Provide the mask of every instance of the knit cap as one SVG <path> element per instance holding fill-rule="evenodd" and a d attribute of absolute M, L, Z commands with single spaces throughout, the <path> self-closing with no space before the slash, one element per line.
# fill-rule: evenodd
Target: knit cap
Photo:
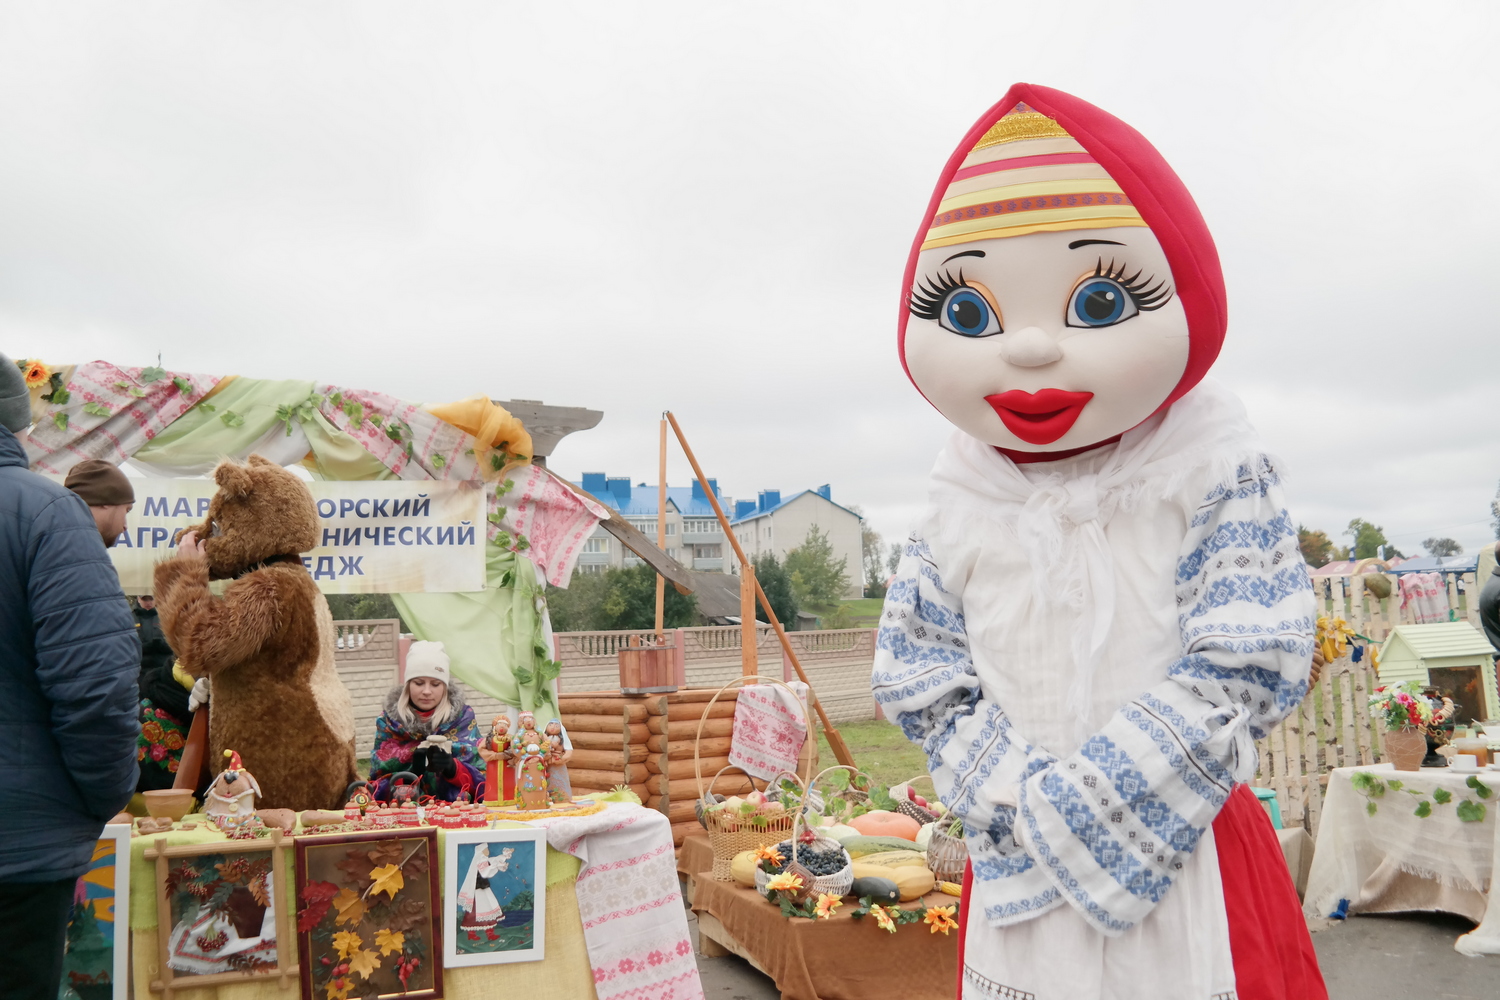
<path fill-rule="evenodd" d="M 16 434 L 27 428 L 31 422 L 31 407 L 30 394 L 23 375 L 14 362 L 4 354 L 0 354 L 0 424 Z"/>
<path fill-rule="evenodd" d="M 444 652 L 444 643 L 436 641 L 413 641 L 406 654 L 405 678 L 408 682 L 417 678 L 430 678 L 438 680 L 446 684 L 450 684 L 449 656 Z"/>
<path fill-rule="evenodd" d="M 72 466 L 63 485 L 78 495 L 91 507 L 134 504 L 135 500 L 130 480 L 114 465 L 104 460 L 88 460 Z"/>

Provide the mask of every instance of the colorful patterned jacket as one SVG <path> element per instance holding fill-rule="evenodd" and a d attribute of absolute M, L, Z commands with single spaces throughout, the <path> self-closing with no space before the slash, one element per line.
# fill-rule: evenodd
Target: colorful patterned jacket
<path fill-rule="evenodd" d="M 481 738 L 472 707 L 468 705 L 464 692 L 456 683 L 448 686 L 448 697 L 455 711 L 444 724 L 433 728 L 430 718 L 415 713 L 413 723 L 409 725 L 403 722 L 395 708 L 402 689 L 398 686 L 388 694 L 384 711 L 377 721 L 370 775 L 377 799 L 390 799 L 392 785 L 391 776 L 411 769 L 414 754 L 420 744 L 430 735 L 447 736 L 451 741 L 456 770 L 454 777 L 446 781 L 430 774 L 423 777 L 423 794 L 452 802 L 464 795 L 471 800 L 483 799 L 484 764 L 477 751 Z"/>

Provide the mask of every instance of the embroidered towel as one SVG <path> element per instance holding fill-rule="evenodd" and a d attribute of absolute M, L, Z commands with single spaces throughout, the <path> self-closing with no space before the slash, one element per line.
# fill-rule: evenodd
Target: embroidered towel
<path fill-rule="evenodd" d="M 1413 607 L 1417 623 L 1422 624 L 1450 621 L 1446 590 L 1442 575 L 1438 573 L 1410 573 L 1399 577 L 1403 609 Z"/>
<path fill-rule="evenodd" d="M 531 822 L 547 829 L 547 841 L 553 848 L 578 857 L 583 862 L 575 887 L 598 1000 L 703 1000 L 704 995 L 679 888 L 670 825 L 666 815 L 629 803 L 612 803 L 601 813 Z"/>
<path fill-rule="evenodd" d="M 804 706 L 794 694 L 776 685 L 746 685 L 740 689 L 735 712 L 729 763 L 756 777 L 769 780 L 782 771 L 796 772 L 799 754 L 808 734 Z"/>

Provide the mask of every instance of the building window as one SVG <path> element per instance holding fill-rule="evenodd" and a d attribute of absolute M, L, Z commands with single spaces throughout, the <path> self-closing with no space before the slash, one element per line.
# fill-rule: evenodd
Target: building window
<path fill-rule="evenodd" d="M 695 559 L 715 559 L 722 558 L 722 546 L 718 544 L 702 544 L 693 546 Z"/>
<path fill-rule="evenodd" d="M 606 554 L 610 551 L 609 538 L 590 538 L 586 540 L 582 551 L 586 554 Z"/>
<path fill-rule="evenodd" d="M 676 529 L 677 525 L 673 522 L 666 523 L 666 535 L 670 536 L 676 534 Z"/>
<path fill-rule="evenodd" d="M 683 533 L 717 533 L 720 529 L 715 519 L 692 519 L 683 521 Z"/>
<path fill-rule="evenodd" d="M 586 574 L 602 574 L 608 567 L 603 564 L 578 564 L 574 572 Z"/>

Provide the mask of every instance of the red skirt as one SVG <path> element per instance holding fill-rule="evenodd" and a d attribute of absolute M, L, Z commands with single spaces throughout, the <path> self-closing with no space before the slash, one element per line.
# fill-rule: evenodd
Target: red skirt
<path fill-rule="evenodd" d="M 1241 785 L 1235 789 L 1213 823 L 1227 917 L 1237 1000 L 1327 1000 L 1327 993 L 1294 886 L 1271 821 L 1249 786 Z M 965 939 L 961 935 L 958 947 L 958 996 L 962 997 Z M 962 900 L 966 904 L 972 890 L 972 870 L 966 866 Z M 960 927 L 966 926 L 960 914 Z"/>

